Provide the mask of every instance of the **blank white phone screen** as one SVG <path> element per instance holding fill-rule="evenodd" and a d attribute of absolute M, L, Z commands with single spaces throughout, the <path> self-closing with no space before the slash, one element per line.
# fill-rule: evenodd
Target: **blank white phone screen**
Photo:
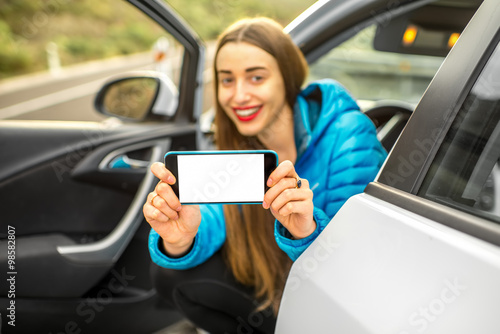
<path fill-rule="evenodd" d="M 195 155 L 177 155 L 178 169 L 179 199 L 181 203 L 235 203 L 262 202 L 264 195 L 264 154 L 199 154 Z"/>

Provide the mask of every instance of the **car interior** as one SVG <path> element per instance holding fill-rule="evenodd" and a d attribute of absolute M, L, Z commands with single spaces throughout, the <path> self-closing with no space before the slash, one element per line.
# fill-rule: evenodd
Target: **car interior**
<path fill-rule="evenodd" d="M 325 33 L 321 40 L 313 40 L 309 44 L 302 46 L 311 64 L 310 80 L 328 76 L 340 81 L 357 99 L 361 108 L 372 120 L 377 128 L 378 136 L 386 150 L 390 151 L 410 117 L 413 110 L 447 54 L 453 46 L 483 0 L 439 0 L 405 12 L 397 11 L 390 11 L 375 19 L 371 18 L 350 31 L 339 35 L 344 37 L 339 39 L 338 30 L 332 29 Z M 325 46 L 334 47 L 333 51 L 325 50 Z M 329 37 L 334 31 L 336 35 Z"/>
<path fill-rule="evenodd" d="M 400 16 L 383 24 L 378 24 L 373 43 L 373 48 L 378 51 L 402 54 L 438 57 L 445 57 L 456 42 L 482 1 L 437 1 Z M 394 144 L 409 118 L 413 109 L 408 106 L 401 106 L 388 102 L 366 110 L 366 114 L 373 120 L 377 127 L 379 137 L 384 147 L 389 151 Z"/>

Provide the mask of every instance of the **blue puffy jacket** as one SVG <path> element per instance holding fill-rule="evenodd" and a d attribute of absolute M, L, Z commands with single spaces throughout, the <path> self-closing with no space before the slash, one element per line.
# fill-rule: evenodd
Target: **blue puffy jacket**
<path fill-rule="evenodd" d="M 294 109 L 295 143 L 298 155 L 295 165 L 296 171 L 301 178 L 307 179 L 314 194 L 314 218 L 317 224 L 316 230 L 307 238 L 292 241 L 287 230 L 276 220 L 275 226 L 275 238 L 280 248 L 287 253 L 292 260 L 296 260 L 321 232 L 348 198 L 363 191 L 367 184 L 373 180 L 386 157 L 386 153 L 377 138 L 374 124 L 360 112 L 358 106 L 343 87 L 333 80 L 323 80 L 311 84 L 304 89 L 298 97 Z M 149 240 L 149 248 L 152 260 L 162 267 L 178 269 L 188 269 L 203 263 L 222 247 L 226 237 L 225 224 L 222 205 L 200 205 L 202 220 L 191 251 L 181 258 L 170 258 L 159 250 L 160 236 L 152 229 Z"/>

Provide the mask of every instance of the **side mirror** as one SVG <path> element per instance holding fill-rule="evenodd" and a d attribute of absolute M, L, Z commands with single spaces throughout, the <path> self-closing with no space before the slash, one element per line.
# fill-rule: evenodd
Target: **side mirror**
<path fill-rule="evenodd" d="M 172 118 L 176 114 L 178 103 L 178 92 L 176 87 L 168 76 L 155 72 L 133 72 L 124 77 L 113 78 L 109 81 L 99 90 L 94 103 L 96 110 L 103 114 L 116 117 L 128 121 L 140 121 L 166 119 Z"/>

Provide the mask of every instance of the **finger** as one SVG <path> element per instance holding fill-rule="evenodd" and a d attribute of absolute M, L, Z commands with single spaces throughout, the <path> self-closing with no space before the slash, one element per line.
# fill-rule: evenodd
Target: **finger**
<path fill-rule="evenodd" d="M 307 201 L 292 201 L 294 202 L 289 202 L 287 203 L 277 211 L 280 216 L 286 217 L 292 214 L 303 214 L 307 213 L 311 211 L 311 209 L 312 201 L 311 203 Z"/>
<path fill-rule="evenodd" d="M 160 195 L 154 190 L 154 191 L 149 193 L 147 197 L 146 202 L 151 204 L 152 203 L 154 198 Z"/>
<path fill-rule="evenodd" d="M 276 199 L 281 193 L 287 189 L 297 189 L 297 179 L 288 177 L 284 178 L 274 186 L 269 189 L 266 193 L 264 197 L 263 203 L 263 207 L 267 209 Z M 307 190 L 309 189 L 309 182 L 305 179 L 301 179 L 301 185 L 300 189 Z"/>
<path fill-rule="evenodd" d="M 146 220 L 153 228 L 159 224 L 160 223 L 167 223 L 170 219 L 165 215 L 158 209 L 156 208 L 148 202 L 144 204 L 143 209 L 144 216 Z"/>
<path fill-rule="evenodd" d="M 281 213 L 290 203 L 301 202 L 309 202 L 312 206 L 312 191 L 308 189 L 287 189 L 280 193 L 279 195 L 269 206 L 276 212 Z M 295 213 L 301 213 L 300 211 Z"/>
<path fill-rule="evenodd" d="M 271 204 L 283 191 L 287 189 L 291 189 L 295 188 L 296 184 L 296 180 L 293 178 L 287 177 L 289 178 L 283 178 L 276 184 L 267 191 L 264 196 L 264 208 L 267 208 L 265 204 Z"/>
<path fill-rule="evenodd" d="M 154 197 L 158 195 L 157 194 L 154 190 L 153 192 L 150 192 L 147 197 L 146 201 L 147 203 L 151 203 Z"/>
<path fill-rule="evenodd" d="M 288 160 L 286 160 L 281 163 L 278 166 L 270 175 L 267 181 L 267 185 L 268 187 L 272 187 L 276 184 L 282 179 L 286 177 L 288 177 L 297 178 L 298 176 L 296 172 L 295 171 L 294 166 L 292 162 Z"/>
<path fill-rule="evenodd" d="M 310 187 L 309 181 L 306 179 L 301 178 L 297 178 L 296 181 L 296 188 L 300 188 L 302 189 L 304 188 L 309 189 Z M 300 180 L 300 187 L 297 185 L 299 185 L 298 180 Z"/>
<path fill-rule="evenodd" d="M 159 210 L 170 219 L 175 220 L 179 219 L 178 212 L 171 208 L 165 200 L 159 195 L 154 197 L 150 203 L 152 206 Z"/>
<path fill-rule="evenodd" d="M 149 204 L 159 210 L 164 214 L 171 219 L 176 220 L 179 218 L 177 212 L 181 210 L 180 209 L 178 210 L 172 209 L 164 199 L 155 191 L 149 193 L 147 197 L 146 204 Z"/>
<path fill-rule="evenodd" d="M 176 180 L 174 176 L 169 170 L 165 168 L 164 164 L 158 162 L 151 164 L 151 170 L 156 177 L 165 182 L 169 184 L 173 184 L 177 181 Z"/>
<path fill-rule="evenodd" d="M 181 209 L 181 204 L 178 198 L 171 187 L 167 183 L 159 182 L 156 187 L 155 190 L 166 203 L 169 207 L 176 211 L 180 211 Z"/>

